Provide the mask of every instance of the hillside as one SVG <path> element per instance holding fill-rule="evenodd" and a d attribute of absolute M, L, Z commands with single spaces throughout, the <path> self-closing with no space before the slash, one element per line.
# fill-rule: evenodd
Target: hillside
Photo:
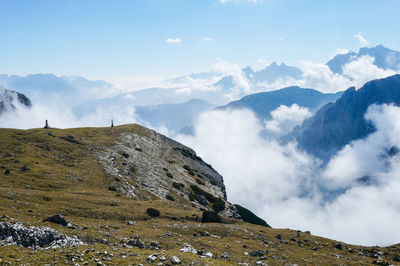
<path fill-rule="evenodd" d="M 20 130 L 10 129 L 0 129 L 0 244 L 7 245 L 0 248 L 0 263 L 21 264 L 58 264 L 123 265 L 153 262 L 167 264 L 175 263 L 201 265 L 235 265 L 239 263 L 279 265 L 298 264 L 336 264 L 357 265 L 377 263 L 398 264 L 400 245 L 385 248 L 354 246 L 315 236 L 307 232 L 284 229 L 275 229 L 246 223 L 240 220 L 235 207 L 227 201 L 222 177 L 209 165 L 198 157 L 193 150 L 150 130 L 137 125 L 125 125 L 111 128 L 43 129 Z M 218 211 L 223 223 L 201 223 L 202 213 L 205 209 Z M 56 214 L 61 214 L 67 221 L 59 216 L 47 219 Z M 38 228 L 43 226 L 49 227 L 57 231 Z M 36 247 L 31 249 L 11 244 L 20 244 L 27 247 Z M 157 217 L 157 211 L 149 212 L 150 207 L 160 212 Z"/>
<path fill-rule="evenodd" d="M 364 118 L 368 107 L 373 104 L 391 104 L 400 105 L 400 75 L 395 75 L 390 77 L 382 79 L 370 81 L 358 90 L 353 87 L 345 91 L 341 98 L 334 103 L 327 104 L 316 112 L 314 116 L 304 122 L 302 126 L 295 128 L 294 133 L 300 146 L 308 152 L 325 160 L 329 158 L 352 140 L 360 139 L 375 131 L 374 126 Z"/>

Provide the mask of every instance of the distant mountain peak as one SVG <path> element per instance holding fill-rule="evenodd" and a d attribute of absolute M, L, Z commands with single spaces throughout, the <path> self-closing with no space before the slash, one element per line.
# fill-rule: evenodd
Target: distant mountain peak
<path fill-rule="evenodd" d="M 363 47 L 359 49 L 358 53 L 351 51 L 345 54 L 338 54 L 326 63 L 333 73 L 343 74 L 342 70 L 345 65 L 363 56 L 369 56 L 374 58 L 374 65 L 383 69 L 400 70 L 400 52 L 395 50 L 390 49 L 386 47 L 381 44 L 374 47 Z"/>
<path fill-rule="evenodd" d="M 296 129 L 294 133 L 300 146 L 308 152 L 322 159 L 327 160 L 338 151 L 351 141 L 363 138 L 375 131 L 374 126 L 364 119 L 368 107 L 373 104 L 391 104 L 400 105 L 400 75 L 394 75 L 386 78 L 374 80 L 368 82 L 357 91 L 353 86 L 346 90 L 341 97 L 334 104 L 326 105 L 319 109 L 314 116 L 304 122 L 302 126 Z"/>

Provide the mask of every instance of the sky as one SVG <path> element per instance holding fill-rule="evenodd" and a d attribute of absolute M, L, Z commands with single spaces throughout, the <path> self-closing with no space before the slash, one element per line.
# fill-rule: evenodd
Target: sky
<path fill-rule="evenodd" d="M 0 73 L 24 75 L 32 73 L 54 73 L 58 75 L 78 75 L 93 79 L 116 80 L 121 79 L 155 77 L 167 77 L 210 70 L 212 65 L 220 59 L 243 67 L 249 65 L 260 68 L 273 61 L 284 62 L 291 65 L 298 65 L 301 60 L 324 63 L 338 51 L 345 49 L 356 50 L 360 47 L 382 44 L 392 49 L 400 50 L 400 40 L 395 33 L 400 32 L 400 2 L 396 0 L 377 1 L 373 0 L 344 1 L 340 0 L 323 1 L 317 0 L 203 0 L 199 1 L 179 0 L 112 0 L 57 0 L 0 0 Z"/>

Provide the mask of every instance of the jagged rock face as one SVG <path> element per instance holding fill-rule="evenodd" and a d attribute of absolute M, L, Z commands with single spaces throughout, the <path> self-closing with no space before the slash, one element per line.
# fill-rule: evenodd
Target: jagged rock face
<path fill-rule="evenodd" d="M 16 101 L 23 105 L 27 107 L 29 107 L 32 105 L 30 99 L 23 94 L 14 91 L 3 89 L 0 88 L 0 115 L 4 112 L 8 111 L 12 111 L 16 109 L 15 105 Z"/>
<path fill-rule="evenodd" d="M 62 247 L 66 247 L 80 245 L 84 244 L 82 241 L 75 237 L 69 237 L 53 229 L 46 227 L 41 227 L 41 228 L 33 226 L 27 227 L 19 223 L 12 224 L 8 222 L 0 222 L 0 246 L 13 245 L 17 245 L 30 248 L 41 248 L 50 249 Z"/>
<path fill-rule="evenodd" d="M 391 104 L 400 105 L 400 75 L 395 75 L 390 77 L 382 79 L 370 81 L 357 91 L 354 87 L 350 88 L 334 103 L 327 104 L 323 107 L 311 118 L 307 120 L 299 127 L 295 128 L 293 134 L 302 148 L 308 152 L 326 161 L 333 155 L 352 140 L 360 139 L 375 131 L 375 127 L 370 122 L 365 120 L 365 115 L 369 106 L 373 104 Z"/>
<path fill-rule="evenodd" d="M 230 203 L 226 201 L 226 192 L 223 177 L 208 164 L 203 161 L 193 150 L 175 141 L 153 131 L 146 129 L 147 135 L 140 135 L 133 132 L 124 132 L 119 136 L 119 140 L 112 146 L 106 147 L 102 146 L 95 151 L 95 155 L 107 174 L 111 176 L 110 190 L 119 191 L 128 196 L 135 199 L 149 199 L 149 196 L 141 191 L 146 191 L 155 196 L 165 199 L 174 200 L 178 198 L 182 198 L 186 200 L 193 200 L 193 203 L 199 207 L 203 207 L 200 202 L 194 200 L 191 195 L 195 196 L 192 191 L 191 186 L 197 186 L 207 193 L 211 194 L 216 198 L 221 198 L 225 203 L 225 209 L 220 214 L 230 217 L 240 218 L 235 207 Z"/>

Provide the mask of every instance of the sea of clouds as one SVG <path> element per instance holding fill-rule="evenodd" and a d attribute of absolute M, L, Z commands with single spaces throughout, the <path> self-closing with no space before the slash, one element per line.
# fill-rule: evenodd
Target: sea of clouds
<path fill-rule="evenodd" d="M 278 139 L 313 114 L 307 109 L 296 105 L 279 107 L 271 113 L 271 120 L 261 122 L 250 110 L 220 111 L 211 111 L 202 114 L 194 123 L 194 136 L 178 135 L 162 126 L 156 129 L 195 149 L 197 153 L 223 175 L 227 189 L 228 198 L 231 202 L 240 204 L 252 210 L 274 227 L 308 230 L 315 234 L 355 244 L 384 245 L 394 244 L 400 242 L 400 232 L 397 228 L 400 217 L 400 197 L 397 196 L 400 189 L 400 155 L 386 156 L 391 147 L 400 145 L 400 108 L 388 105 L 371 106 L 365 118 L 372 121 L 378 130 L 364 139 L 355 141 L 346 146 L 326 164 L 298 149 L 295 142 L 281 144 Z M 284 79 L 271 83 L 253 84 L 245 77 L 239 66 L 230 64 L 220 60 L 213 66 L 213 70 L 223 75 L 232 75 L 235 85 L 230 92 L 229 99 L 235 99 L 246 94 L 261 91 L 267 91 L 293 85 L 317 89 L 323 92 L 336 92 L 352 86 L 360 87 L 368 80 L 394 75 L 396 71 L 379 69 L 373 63 L 374 58 L 363 56 L 343 67 L 343 75 L 332 73 L 326 65 L 307 62 L 302 62 L 301 68 L 304 74 L 300 80 Z M 112 118 L 118 124 L 133 123 L 137 122 L 150 126 L 135 115 L 134 106 L 100 106 L 93 112 L 76 116 L 69 106 L 64 104 L 62 99 L 48 99 L 48 103 L 33 103 L 32 108 L 26 108 L 14 101 L 17 110 L 0 115 L 0 127 L 20 128 L 24 129 L 42 127 L 46 118 L 50 121 L 50 126 L 61 128 L 92 126 L 109 126 Z M 202 90 L 213 92 L 219 89 L 212 87 L 212 82 L 191 78 L 186 80 L 187 92 Z M 358 182 L 359 178 L 367 176 L 371 182 L 366 183 Z"/>
<path fill-rule="evenodd" d="M 391 147 L 400 145 L 400 108 L 388 105 L 374 106 L 369 107 L 366 118 L 375 124 L 377 131 L 364 139 L 355 141 L 346 146 L 325 165 L 297 148 L 296 143 L 280 144 L 276 139 L 261 137 L 264 130 L 270 131 L 269 124 L 281 124 L 280 119 L 286 115 L 276 115 L 263 125 L 249 110 L 221 111 L 212 111 L 201 115 L 196 124 L 194 136 L 179 135 L 176 139 L 193 148 L 208 162 L 223 175 L 227 190 L 228 200 L 238 203 L 252 210 L 274 227 L 310 230 L 315 234 L 355 244 L 384 245 L 399 243 L 400 231 L 396 230 L 400 216 L 400 198 L 398 194 L 400 187 L 400 155 L 387 156 Z M 367 175 L 371 182 L 363 183 L 357 180 Z M 274 111 L 287 113 L 286 107 L 281 107 Z M 299 112 L 298 122 L 305 117 L 303 112 Z M 296 110 L 300 107 L 294 105 L 288 109 Z"/>

